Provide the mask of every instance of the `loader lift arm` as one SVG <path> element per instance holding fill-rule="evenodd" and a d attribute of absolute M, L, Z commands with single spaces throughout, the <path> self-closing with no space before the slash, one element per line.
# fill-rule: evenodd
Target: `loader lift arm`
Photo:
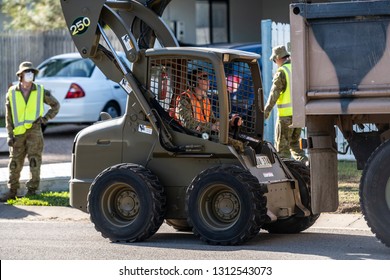
<path fill-rule="evenodd" d="M 165 47 L 178 46 L 178 42 L 170 30 L 158 15 L 147 7 L 134 0 L 126 1 L 85 0 L 81 1 L 73 0 L 62 0 L 61 3 L 64 16 L 73 40 L 78 50 L 83 57 L 92 59 L 108 78 L 119 83 L 129 71 L 122 64 L 116 55 L 111 43 L 105 33 L 105 27 L 108 26 L 120 40 L 120 42 L 128 60 L 133 63 L 138 62 L 140 49 L 147 48 L 153 46 L 157 38 L 161 45 Z M 157 10 L 161 7 L 165 7 L 169 1 L 147 1 Z M 109 50 L 99 43 L 102 36 L 108 46 Z M 115 63 L 112 62 L 115 57 Z"/>
<path fill-rule="evenodd" d="M 150 106 L 142 96 L 142 87 L 137 78 L 132 71 L 121 62 L 105 31 L 106 26 L 110 28 L 118 38 L 128 60 L 135 64 L 140 58 L 139 54 L 142 49 L 152 47 L 157 39 L 163 47 L 178 46 L 178 42 L 170 30 L 160 17 L 164 9 L 171 0 L 156 0 L 148 1 L 145 6 L 135 0 L 121 1 L 91 0 L 62 0 L 61 3 L 63 12 L 69 31 L 76 46 L 82 57 L 91 59 L 101 70 L 108 78 L 120 84 L 128 93 L 133 92 L 147 116 L 156 131 L 158 131 L 157 120 Z M 107 47 L 99 42 L 102 37 Z"/>

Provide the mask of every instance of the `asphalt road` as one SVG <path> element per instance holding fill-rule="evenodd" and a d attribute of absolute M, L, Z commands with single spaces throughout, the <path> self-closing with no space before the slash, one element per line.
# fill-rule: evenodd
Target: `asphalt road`
<path fill-rule="evenodd" d="M 89 218 L 88 214 L 73 208 L 63 207 L 13 206 L 4 204 L 0 204 L 0 260 L 59 260 L 63 259 L 74 260 L 185 260 L 334 260 L 390 260 L 390 249 L 378 241 L 365 223 L 364 219 L 358 214 L 322 214 L 318 221 L 309 229 L 299 234 L 270 234 L 263 230 L 257 236 L 245 244 L 237 246 L 211 246 L 202 241 L 190 232 L 178 232 L 173 228 L 164 223 L 154 235 L 145 241 L 134 243 L 113 243 L 103 237 L 95 229 Z"/>
<path fill-rule="evenodd" d="M 44 134 L 44 149 L 42 157 L 42 163 L 45 164 L 55 163 L 70 162 L 71 158 L 72 147 L 74 138 L 78 132 L 86 126 L 84 125 L 57 125 L 55 126 L 48 126 Z M 0 153 L 0 168 L 8 166 L 9 157 L 9 153 Z M 25 165 L 28 164 L 27 160 L 26 158 Z"/>
<path fill-rule="evenodd" d="M 379 242 L 370 231 L 322 228 L 312 228 L 300 234 L 270 234 L 263 232 L 246 244 L 239 246 L 213 246 L 205 244 L 191 233 L 176 232 L 171 226 L 163 224 L 159 231 L 146 241 L 137 243 L 112 243 L 100 235 L 89 221 L 89 219 L 75 221 L 38 221 L 0 220 L 0 260 L 41 260 L 45 259 L 58 260 L 64 259 L 73 260 L 95 260 L 99 259 L 114 260 L 123 260 L 127 259 L 138 260 L 162 260 L 166 259 L 177 260 L 211 260 L 215 259 L 232 260 L 390 260 L 389 249 Z"/>

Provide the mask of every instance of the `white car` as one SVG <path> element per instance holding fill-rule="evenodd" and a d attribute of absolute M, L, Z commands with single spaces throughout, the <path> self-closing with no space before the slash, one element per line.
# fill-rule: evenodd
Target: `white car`
<path fill-rule="evenodd" d="M 5 152 L 9 152 L 9 149 L 7 141 L 8 134 L 6 128 L 0 127 L 0 153 Z"/>
<path fill-rule="evenodd" d="M 101 112 L 108 112 L 113 118 L 124 114 L 126 108 L 127 94 L 118 84 L 108 79 L 94 63 L 92 60 L 82 58 L 79 53 L 69 53 L 51 57 L 37 66 L 39 72 L 34 82 L 44 85 L 44 88 L 50 90 L 52 95 L 55 96 L 61 105 L 59 113 L 48 123 L 63 124 L 88 124 L 93 123 L 99 120 Z M 131 67 L 122 53 L 120 57 L 129 67 Z"/>

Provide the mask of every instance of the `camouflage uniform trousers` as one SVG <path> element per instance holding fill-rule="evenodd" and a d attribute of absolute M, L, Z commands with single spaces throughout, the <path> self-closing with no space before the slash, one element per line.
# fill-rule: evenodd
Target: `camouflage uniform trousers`
<path fill-rule="evenodd" d="M 291 128 L 290 126 L 292 123 L 292 117 L 278 117 L 275 130 L 275 147 L 279 155 L 283 158 L 290 158 L 291 156 L 296 160 L 304 162 L 307 162 L 308 160 L 303 150 L 299 146 L 299 141 L 302 129 L 300 128 Z"/>
<path fill-rule="evenodd" d="M 26 156 L 27 156 L 29 162 L 30 174 L 30 179 L 26 182 L 26 186 L 29 191 L 35 191 L 39 188 L 40 178 L 40 172 L 42 160 L 43 144 L 44 146 L 43 136 L 40 124 L 33 124 L 33 127 L 27 130 L 25 134 L 15 136 L 15 141 L 12 147 L 10 147 L 10 159 L 8 167 L 9 169 L 9 177 L 8 186 L 10 190 L 16 191 L 20 186 L 19 180 Z"/>

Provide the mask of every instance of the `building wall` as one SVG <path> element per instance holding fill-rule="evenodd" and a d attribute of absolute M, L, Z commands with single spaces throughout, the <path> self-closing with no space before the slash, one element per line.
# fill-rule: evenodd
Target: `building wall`
<path fill-rule="evenodd" d="M 196 28 L 195 24 L 196 20 L 194 11 L 195 9 L 195 0 L 172 0 L 170 4 L 166 8 L 162 17 L 168 24 L 172 25 L 172 30 L 174 24 L 178 25 L 179 23 L 183 23 L 182 28 L 183 39 L 182 42 L 190 44 L 195 44 L 196 40 L 196 31 L 195 33 Z"/>
<path fill-rule="evenodd" d="M 288 5 L 292 2 L 288 0 L 277 0 L 278 3 L 276 8 L 275 1 L 265 0 L 230 0 L 230 13 L 229 17 L 230 21 L 230 36 L 231 42 L 253 42 L 261 40 L 261 20 L 266 19 L 270 19 L 277 22 L 289 23 L 289 12 Z M 179 38 L 182 42 L 190 44 L 196 44 L 196 30 L 195 4 L 196 0 L 172 0 L 166 9 L 163 15 L 163 19 L 174 28 L 173 24 L 182 23 L 180 26 L 182 33 L 182 38 Z M 3 30 L 3 24 L 6 19 L 5 15 L 0 12 L 0 30 Z M 141 0 L 140 2 L 145 2 L 145 0 Z M 0 0 L 1 5 L 2 0 Z"/>
<path fill-rule="evenodd" d="M 230 21 L 230 34 L 231 42 L 257 42 L 261 40 L 261 20 L 266 19 L 270 19 L 273 21 L 285 23 L 289 23 L 289 8 L 290 0 L 278 0 L 278 6 L 275 5 L 275 1 L 265 0 L 230 0 L 230 13 L 229 17 Z M 182 42 L 190 44 L 196 44 L 195 7 L 196 0 L 172 0 L 163 14 L 163 19 L 167 22 L 183 22 L 183 37 Z"/>

